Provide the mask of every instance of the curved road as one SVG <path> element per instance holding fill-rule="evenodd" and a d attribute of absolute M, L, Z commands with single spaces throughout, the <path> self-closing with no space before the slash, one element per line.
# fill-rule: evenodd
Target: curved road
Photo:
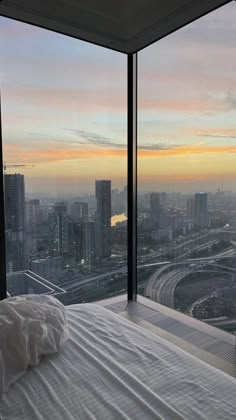
<path fill-rule="evenodd" d="M 191 273 L 198 272 L 215 272 L 219 275 L 219 270 L 215 270 L 211 268 L 207 269 L 196 269 L 196 267 L 180 268 L 175 269 L 169 272 L 165 273 L 166 268 L 168 267 L 164 267 L 158 270 L 153 274 L 149 280 L 145 290 L 145 296 L 149 297 L 154 300 L 166 306 L 174 308 L 174 293 L 177 286 L 180 281 L 181 281 Z M 230 275 L 229 267 L 220 266 L 222 274 Z M 172 268 L 177 264 L 171 264 Z M 231 272 L 236 272 L 233 268 Z M 225 268 L 229 269 L 226 272 Z"/>

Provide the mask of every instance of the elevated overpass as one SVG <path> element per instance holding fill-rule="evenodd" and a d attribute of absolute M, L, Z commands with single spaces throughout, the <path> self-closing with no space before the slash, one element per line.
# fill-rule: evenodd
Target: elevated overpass
<path fill-rule="evenodd" d="M 205 272 L 208 273 L 212 273 L 221 274 L 229 276 L 233 274 L 236 275 L 236 269 L 231 268 L 223 265 L 212 263 L 205 263 L 204 266 L 198 265 L 191 266 L 191 264 L 186 265 L 185 261 L 184 263 L 173 263 L 162 267 L 155 271 L 155 272 L 149 279 L 146 287 L 144 293 L 145 297 L 150 297 L 151 299 L 156 301 L 167 306 L 174 308 L 174 293 L 177 286 L 183 279 L 187 277 L 191 274 L 196 272 L 201 273 Z"/>

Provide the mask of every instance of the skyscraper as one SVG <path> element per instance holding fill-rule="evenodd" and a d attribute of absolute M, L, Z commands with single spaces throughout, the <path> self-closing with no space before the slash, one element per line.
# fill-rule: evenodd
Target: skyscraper
<path fill-rule="evenodd" d="M 18 174 L 4 174 L 4 187 L 5 209 L 5 224 L 6 246 L 6 268 L 7 272 L 20 271 L 24 269 L 25 263 L 25 252 L 24 248 L 25 244 L 25 194 L 24 175 Z"/>
<path fill-rule="evenodd" d="M 40 258 L 30 261 L 30 262 L 29 266 L 31 271 L 37 274 L 47 280 L 51 281 L 55 283 L 59 282 L 61 273 L 62 273 L 62 258 L 64 257 L 58 256 L 52 257 L 48 256 L 44 258 Z"/>
<path fill-rule="evenodd" d="M 55 203 L 53 210 L 49 215 L 49 251 L 50 255 L 62 255 L 68 252 L 68 221 L 67 208 L 65 203 Z"/>
<path fill-rule="evenodd" d="M 96 230 L 96 255 L 101 258 L 109 257 L 111 254 L 111 180 L 96 180 L 95 184 L 97 204 L 97 209 L 95 218 Z"/>
<path fill-rule="evenodd" d="M 166 210 L 167 206 L 167 193 L 165 192 L 161 192 L 160 197 L 160 202 L 161 208 L 163 212 Z"/>
<path fill-rule="evenodd" d="M 26 202 L 25 205 L 26 219 L 26 223 L 28 230 L 31 230 L 34 225 L 40 224 L 41 220 L 40 201 L 39 199 L 31 199 L 31 200 Z"/>
<path fill-rule="evenodd" d="M 71 206 L 71 217 L 73 221 L 82 221 L 80 220 L 87 221 L 88 219 L 88 203 L 84 202 L 74 202 Z"/>
<path fill-rule="evenodd" d="M 205 228 L 209 226 L 208 209 L 208 205 L 207 201 L 208 197 L 207 193 L 195 193 L 194 206 L 194 224 L 196 227 Z"/>
<path fill-rule="evenodd" d="M 193 198 L 189 198 L 187 201 L 187 210 L 186 208 L 187 217 L 191 218 L 192 220 L 194 216 L 194 206 L 195 200 Z"/>
<path fill-rule="evenodd" d="M 95 254 L 95 235 L 94 222 L 89 221 L 83 221 L 79 222 L 70 222 L 70 236 L 69 240 L 70 250 L 71 254 L 75 257 L 75 261 L 79 263 L 85 262 L 89 268 L 94 260 Z"/>
<path fill-rule="evenodd" d="M 160 222 L 160 215 L 161 211 L 160 198 L 160 193 L 150 193 L 150 216 L 153 227 L 158 227 L 158 226 Z"/>

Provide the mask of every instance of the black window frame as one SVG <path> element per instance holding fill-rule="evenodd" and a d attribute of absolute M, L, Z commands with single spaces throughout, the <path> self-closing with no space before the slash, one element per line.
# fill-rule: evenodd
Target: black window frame
<path fill-rule="evenodd" d="M 6 258 L 5 237 L 5 223 L 4 200 L 4 195 L 3 176 L 4 168 L 3 159 L 2 136 L 2 123 L 1 100 L 1 91 L 0 93 L 0 169 L 0 224 L 0 300 L 5 299 L 7 295 L 7 289 L 6 291 L 7 286 L 6 273 Z"/>
<path fill-rule="evenodd" d="M 127 288 L 127 297 L 128 301 L 135 301 L 137 296 L 137 53 L 127 54 L 127 177 L 128 181 L 127 194 L 128 218 L 127 235 L 127 259 L 128 263 Z M 0 300 L 7 298 L 6 258 L 5 237 L 5 222 L 4 199 L 4 173 L 3 150 L 2 127 L 1 98 L 1 91 L 0 94 L 0 177 L 0 264 Z"/>
<path fill-rule="evenodd" d="M 137 90 L 138 70 L 138 53 L 140 50 L 133 53 L 124 54 L 127 56 L 127 166 L 127 176 L 128 182 L 127 195 L 128 214 L 127 245 L 128 265 L 127 288 L 127 297 L 128 301 L 135 301 L 137 297 L 137 112 L 138 114 L 137 100 L 138 88 Z M 3 174 L 4 170 L 2 140 L 1 99 L 1 91 L 0 93 L 0 180 L 0 264 L 0 300 L 4 299 L 7 295 L 6 264 L 5 231 L 4 200 Z M 165 37 L 205 15 L 231 2 L 233 0 L 225 0 L 225 2 L 200 16 L 184 24 L 180 27 L 164 35 Z M 161 37 L 157 40 L 155 40 L 141 49 L 142 50 L 154 43 L 160 41 Z M 109 48 L 114 51 L 112 47 Z"/>

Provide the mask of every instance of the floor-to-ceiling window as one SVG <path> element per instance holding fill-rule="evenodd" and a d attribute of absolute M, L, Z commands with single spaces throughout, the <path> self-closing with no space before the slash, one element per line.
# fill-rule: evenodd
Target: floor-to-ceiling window
<path fill-rule="evenodd" d="M 194 22 L 141 51 L 138 58 L 138 221 L 138 292 L 161 303 L 230 331 L 236 330 L 236 127 L 236 8 L 233 2 Z"/>
<path fill-rule="evenodd" d="M 101 299 L 126 292 L 127 272 L 127 193 L 126 74 L 126 55 L 39 28 L 2 17 L 0 21 L 0 76 L 4 170 L 5 219 L 7 290 L 10 295 L 26 293 L 52 293 L 62 298 L 66 304 Z"/>

